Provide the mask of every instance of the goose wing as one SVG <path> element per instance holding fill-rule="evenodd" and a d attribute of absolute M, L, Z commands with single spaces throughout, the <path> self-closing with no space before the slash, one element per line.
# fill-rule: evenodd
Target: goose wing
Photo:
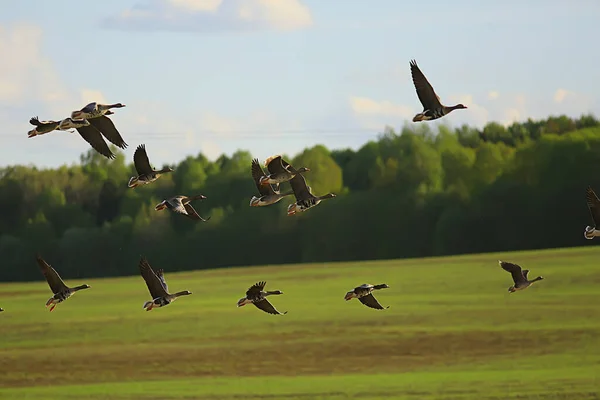
<path fill-rule="evenodd" d="M 168 292 L 168 286 L 165 279 L 164 274 L 164 270 L 162 269 L 158 269 L 156 272 L 156 274 L 160 281 L 165 291 Z"/>
<path fill-rule="evenodd" d="M 200 220 L 204 222 L 207 222 L 211 218 L 210 216 L 205 219 L 200 216 L 190 203 L 188 203 L 183 206 L 185 210 L 185 215 L 192 219 L 196 220 Z"/>
<path fill-rule="evenodd" d="M 591 214 L 593 220 L 596 227 L 600 227 L 600 200 L 597 196 L 592 188 L 589 185 L 586 190 L 586 200 L 588 208 Z"/>
<path fill-rule="evenodd" d="M 410 65 L 412 78 L 418 97 L 425 110 L 430 110 L 440 108 L 442 107 L 439 97 L 435 92 L 433 88 L 419 68 L 415 60 L 411 60 Z"/>
<path fill-rule="evenodd" d="M 375 309 L 379 309 L 381 310 L 389 308 L 389 306 L 385 307 L 382 306 L 373 295 L 374 294 L 370 294 L 359 298 L 359 301 L 366 306 Z"/>
<path fill-rule="evenodd" d="M 140 144 L 136 149 L 134 156 L 134 164 L 138 175 L 143 175 L 152 173 L 153 171 L 148 158 L 145 147 L 145 144 Z"/>
<path fill-rule="evenodd" d="M 57 128 L 59 126 L 60 122 L 61 121 L 55 121 L 51 120 L 45 121 L 40 121 L 38 116 L 30 118 L 29 123 L 37 127 L 43 127 L 47 129 L 48 129 L 52 128 L 53 130 Z"/>
<path fill-rule="evenodd" d="M 513 263 L 501 261 L 499 261 L 500 266 L 506 271 L 510 273 L 512 277 L 515 284 L 519 283 L 524 282 L 525 278 L 522 271 L 521 267 L 518 265 Z"/>
<path fill-rule="evenodd" d="M 287 311 L 286 311 L 282 313 L 277 310 L 267 299 L 264 299 L 253 303 L 256 307 L 270 314 L 277 315 L 283 315 L 287 314 Z"/>
<path fill-rule="evenodd" d="M 246 297 L 250 300 L 258 298 L 266 285 L 266 281 L 260 281 L 249 288 L 246 293 Z"/>
<path fill-rule="evenodd" d="M 305 179 L 302 174 L 296 174 L 289 182 L 292 189 L 297 200 L 298 201 L 307 200 L 314 197 L 310 192 L 310 188 L 308 187 Z"/>
<path fill-rule="evenodd" d="M 94 126 L 90 125 L 76 128 L 78 132 L 83 139 L 90 144 L 93 149 L 104 156 L 110 159 L 114 159 L 115 155 L 112 153 L 107 144 L 104 140 L 101 133 Z"/>
<path fill-rule="evenodd" d="M 82 112 L 89 113 L 93 112 L 96 108 L 96 102 L 92 102 L 83 107 L 80 111 Z"/>
<path fill-rule="evenodd" d="M 92 125 L 98 130 L 112 143 L 121 149 L 125 149 L 128 145 L 124 141 L 111 119 L 105 116 L 99 116 L 101 117 L 92 118 L 87 121 Z"/>
<path fill-rule="evenodd" d="M 41 258 L 38 254 L 36 257 L 37 262 L 51 289 L 54 294 L 67 290 L 68 288 L 59 275 L 45 260 Z"/>
<path fill-rule="evenodd" d="M 155 273 L 149 264 L 146 258 L 142 257 L 139 263 L 139 268 L 141 275 L 145 281 L 151 296 L 154 299 L 158 297 L 164 297 L 168 295 L 168 294 L 160 279 Z"/>
<path fill-rule="evenodd" d="M 266 166 L 270 174 L 277 174 L 286 173 L 288 172 L 285 168 L 280 155 L 276 155 L 278 156 L 273 156 L 267 159 L 265 163 Z"/>
<path fill-rule="evenodd" d="M 528 277 L 529 270 L 522 270 L 522 274 L 525 279 L 526 279 L 527 281 Z"/>
<path fill-rule="evenodd" d="M 261 185 L 259 182 L 261 177 L 264 176 L 264 172 L 261 167 L 257 158 L 252 160 L 251 170 L 253 179 L 258 190 L 262 197 L 263 196 L 270 195 L 274 193 L 273 189 L 271 185 Z"/>

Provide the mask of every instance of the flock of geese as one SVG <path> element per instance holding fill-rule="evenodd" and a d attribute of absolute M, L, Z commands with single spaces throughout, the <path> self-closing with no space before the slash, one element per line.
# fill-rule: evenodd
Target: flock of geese
<path fill-rule="evenodd" d="M 268 206 L 277 203 L 286 196 L 295 195 L 296 202 L 288 206 L 286 215 L 293 215 L 307 210 L 317 205 L 323 200 L 335 197 L 334 193 L 317 196 L 313 195 L 302 174 L 311 170 L 306 167 L 295 168 L 278 154 L 265 160 L 266 174 L 257 159 L 252 159 L 251 174 L 258 192 L 249 202 L 252 207 Z M 41 121 L 35 116 L 29 122 L 36 127 L 27 134 L 31 138 L 56 130 L 63 131 L 76 130 L 97 152 L 110 159 L 115 159 L 104 138 L 123 150 L 128 146 L 108 115 L 115 114 L 111 109 L 124 108 L 125 104 L 101 104 L 93 102 L 77 111 L 73 111 L 70 117 L 57 121 Z M 433 88 L 417 65 L 413 59 L 409 64 L 417 95 L 424 109 L 413 117 L 413 122 L 429 121 L 441 118 L 454 110 L 468 108 L 461 104 L 450 106 L 443 105 Z M 145 302 L 142 308 L 147 311 L 168 305 L 179 297 L 193 294 L 187 290 L 170 294 L 162 269 L 154 270 L 143 255 L 139 262 L 139 271 L 145 282 L 152 299 Z M 56 271 L 41 256 L 36 255 L 37 262 L 54 295 L 45 304 L 52 310 L 79 290 L 90 288 L 87 284 L 71 287 L 67 286 Z M 128 187 L 133 188 L 155 182 L 161 175 L 174 171 L 168 167 L 157 170 L 151 166 L 144 144 L 140 144 L 134 153 L 133 159 L 137 175 L 130 178 Z M 250 303 L 268 314 L 282 315 L 288 312 L 281 313 L 267 300 L 267 296 L 284 294 L 281 290 L 265 291 L 266 281 L 260 281 L 250 287 L 237 303 L 238 308 Z M 191 205 L 192 201 L 206 199 L 204 195 L 185 196 L 178 195 L 164 200 L 155 207 L 156 212 L 167 208 L 173 212 L 184 215 L 192 219 L 207 222 L 211 217 L 202 218 Z M 347 292 L 344 298 L 346 301 L 356 298 L 367 307 L 380 310 L 390 308 L 381 305 L 373 295 L 374 291 L 390 287 L 386 284 L 363 284 Z M 511 274 L 514 284 L 507 289 L 511 293 L 525 289 L 544 278 L 539 276 L 531 280 L 527 279 L 529 271 L 514 263 L 499 261 L 500 267 Z M 586 226 L 584 234 L 585 239 L 592 239 L 600 235 L 600 200 L 589 186 L 586 191 L 586 200 L 594 222 L 594 227 Z M 279 185 L 288 181 L 292 191 L 282 192 Z"/>

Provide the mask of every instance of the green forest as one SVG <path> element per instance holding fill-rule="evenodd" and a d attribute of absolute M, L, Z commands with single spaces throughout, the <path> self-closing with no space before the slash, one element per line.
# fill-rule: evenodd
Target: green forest
<path fill-rule="evenodd" d="M 109 160 L 91 150 L 82 156 L 79 165 L 42 170 L 33 166 L 11 166 L 0 169 L 0 281 L 21 281 L 42 279 L 34 258 L 38 252 L 66 278 L 135 275 L 140 254 L 147 256 L 152 265 L 170 271 L 204 269 L 230 266 L 382 259 L 590 245 L 597 242 L 583 239 L 584 226 L 593 224 L 583 196 L 588 184 L 600 191 L 600 121 L 590 114 L 576 119 L 555 115 L 545 120 L 514 123 L 508 127 L 492 122 L 482 128 L 441 126 L 434 131 L 428 124 L 410 124 L 397 131 L 388 127 L 379 136 L 356 151 L 349 149 L 330 150 L 318 144 L 296 155 L 281 154 L 296 167 L 311 168 L 304 175 L 315 196 L 333 192 L 338 196 L 296 216 L 286 216 L 286 207 L 295 200 L 292 195 L 269 207 L 249 207 L 250 198 L 258 193 L 251 176 L 251 153 L 241 150 L 211 162 L 201 152 L 169 166 L 175 170 L 149 185 L 132 189 L 127 188 L 128 177 L 135 175 L 134 164 L 115 148 L 116 160 Z M 208 196 L 192 204 L 201 216 L 212 218 L 205 224 L 168 211 L 154 211 L 155 204 L 176 194 Z"/>

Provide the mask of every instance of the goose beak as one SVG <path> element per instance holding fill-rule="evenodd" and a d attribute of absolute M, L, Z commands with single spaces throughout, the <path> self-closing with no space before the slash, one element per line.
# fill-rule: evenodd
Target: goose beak
<path fill-rule="evenodd" d="M 344 298 L 347 301 L 352 299 L 352 295 L 351 293 L 347 293 Z"/>

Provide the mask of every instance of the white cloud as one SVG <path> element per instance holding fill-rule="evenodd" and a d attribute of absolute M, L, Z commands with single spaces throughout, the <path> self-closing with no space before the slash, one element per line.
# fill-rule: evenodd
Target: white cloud
<path fill-rule="evenodd" d="M 560 88 L 555 92 L 553 98 L 556 103 L 562 103 L 567 96 L 572 93 L 564 89 Z"/>
<path fill-rule="evenodd" d="M 496 91 L 490 91 L 488 94 L 488 99 L 493 100 L 498 98 L 499 97 L 499 93 Z"/>
<path fill-rule="evenodd" d="M 204 32 L 225 31 L 244 31 L 270 29 L 284 31 L 296 30 L 311 26 L 313 22 L 309 8 L 297 0 L 230 0 L 226 2 L 219 0 L 143 0 L 131 8 L 105 20 L 105 27 L 127 30 L 159 30 Z"/>

